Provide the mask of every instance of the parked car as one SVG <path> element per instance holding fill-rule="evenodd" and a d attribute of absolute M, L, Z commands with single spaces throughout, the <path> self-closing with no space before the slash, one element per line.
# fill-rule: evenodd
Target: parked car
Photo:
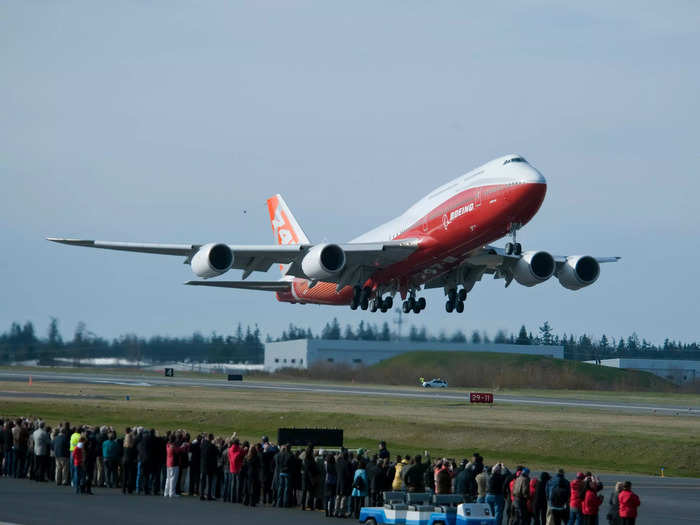
<path fill-rule="evenodd" d="M 447 381 L 440 378 L 434 378 L 430 380 L 422 382 L 422 386 L 425 388 L 446 388 L 449 386 L 448 385 Z"/>

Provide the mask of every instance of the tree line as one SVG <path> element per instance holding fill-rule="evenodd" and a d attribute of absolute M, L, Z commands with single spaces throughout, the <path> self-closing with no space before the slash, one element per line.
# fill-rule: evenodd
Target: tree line
<path fill-rule="evenodd" d="M 252 363 L 262 363 L 264 358 L 264 346 L 260 330 L 257 325 L 244 327 L 239 323 L 230 335 L 211 334 L 207 336 L 197 332 L 188 337 L 154 336 L 146 339 L 133 334 L 126 334 L 110 341 L 88 330 L 84 322 L 78 323 L 71 340 L 63 341 L 57 318 L 52 318 L 45 337 L 38 336 L 31 320 L 23 324 L 13 322 L 7 332 L 0 334 L 0 362 L 8 362 L 38 360 L 40 364 L 51 364 L 58 358 L 80 359 L 105 357 L 126 359 L 132 362 L 196 361 Z M 634 333 L 626 337 L 609 337 L 605 334 L 598 338 L 589 335 L 557 334 L 547 320 L 537 328 L 535 335 L 523 325 L 515 334 L 500 330 L 492 337 L 484 331 L 475 330 L 468 332 L 459 329 L 449 333 L 430 334 L 425 327 L 410 326 L 407 335 L 402 335 L 385 322 L 379 326 L 361 321 L 356 325 L 341 326 L 335 317 L 316 334 L 308 327 L 300 327 L 292 323 L 277 337 L 266 336 L 265 341 L 285 341 L 299 339 L 361 340 L 374 341 L 406 340 L 418 342 L 465 343 L 479 344 L 486 343 L 528 345 L 562 345 L 566 359 L 589 360 L 620 357 L 700 359 L 699 343 L 682 343 L 667 337 L 661 346 L 653 344 Z"/>

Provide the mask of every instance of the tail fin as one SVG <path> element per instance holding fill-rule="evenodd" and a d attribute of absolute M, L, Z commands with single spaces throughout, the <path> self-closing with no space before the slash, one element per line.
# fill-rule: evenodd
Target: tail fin
<path fill-rule="evenodd" d="M 311 243 L 301 227 L 298 223 L 281 195 L 277 194 L 267 200 L 268 207 L 272 228 L 276 243 L 280 245 L 301 244 L 306 244 Z"/>

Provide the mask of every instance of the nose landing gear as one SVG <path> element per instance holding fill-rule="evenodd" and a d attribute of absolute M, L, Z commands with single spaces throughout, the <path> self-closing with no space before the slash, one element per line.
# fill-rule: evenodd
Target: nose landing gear
<path fill-rule="evenodd" d="M 516 255 L 518 256 L 522 254 L 522 247 L 520 243 L 518 243 L 516 239 L 517 231 L 521 227 L 521 223 L 512 223 L 510 227 L 510 233 L 512 237 L 512 242 L 506 243 L 505 247 L 505 251 L 506 255 Z"/>

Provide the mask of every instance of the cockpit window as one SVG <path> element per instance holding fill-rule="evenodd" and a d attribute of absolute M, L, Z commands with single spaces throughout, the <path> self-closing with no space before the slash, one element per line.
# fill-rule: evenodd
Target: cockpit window
<path fill-rule="evenodd" d="M 515 158 L 508 159 L 504 161 L 503 165 L 513 162 L 518 162 L 525 163 L 527 162 L 524 158 L 520 157 L 513 157 Z"/>

